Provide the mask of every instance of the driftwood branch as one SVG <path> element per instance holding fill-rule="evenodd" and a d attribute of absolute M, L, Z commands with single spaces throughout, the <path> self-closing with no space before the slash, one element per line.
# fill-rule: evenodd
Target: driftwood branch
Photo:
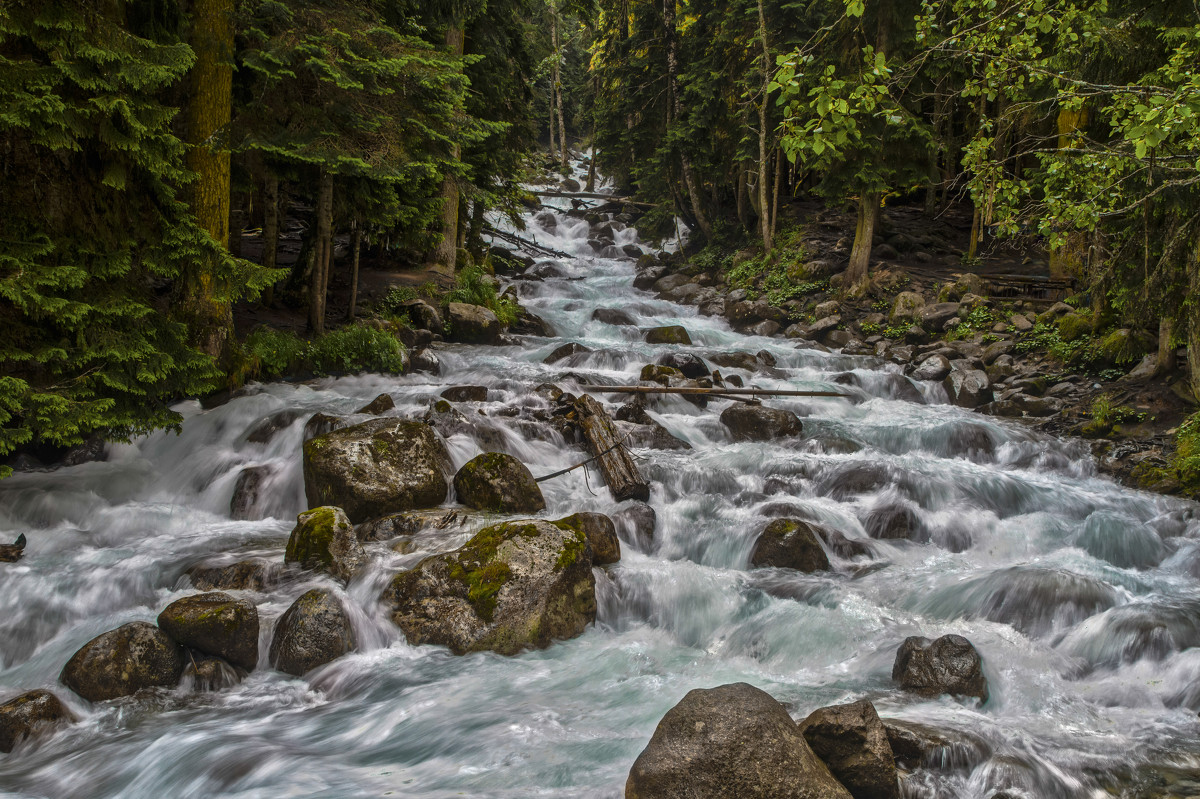
<path fill-rule="evenodd" d="M 724 395 L 730 398 L 740 397 L 779 396 L 853 398 L 849 394 L 827 391 L 782 390 L 714 387 L 710 388 L 698 387 L 618 386 L 599 386 L 594 389 L 599 392 L 606 392 L 632 394 L 669 394 L 711 396 L 719 397 Z"/>
<path fill-rule="evenodd" d="M 488 226 L 485 231 L 488 234 L 519 247 L 524 247 L 536 252 L 562 258 L 568 258 L 572 257 L 570 254 L 541 245 L 531 240 Z"/>

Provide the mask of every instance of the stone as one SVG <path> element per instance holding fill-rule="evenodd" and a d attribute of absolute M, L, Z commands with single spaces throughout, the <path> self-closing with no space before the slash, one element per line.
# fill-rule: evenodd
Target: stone
<path fill-rule="evenodd" d="M 553 364 L 567 359 L 577 354 L 592 352 L 589 347 L 573 342 L 558 347 L 548 356 L 542 362 L 546 364 Z"/>
<path fill-rule="evenodd" d="M 620 545 L 613 520 L 606 515 L 593 512 L 582 512 L 551 522 L 557 526 L 583 531 L 593 551 L 593 564 L 597 566 L 608 565 L 620 561 Z"/>
<path fill-rule="evenodd" d="M 270 663 L 277 670 L 295 676 L 301 676 L 354 650 L 356 646 L 356 637 L 340 600 L 327 590 L 313 589 L 298 598 L 280 618 L 276 625 L 269 652 Z"/>
<path fill-rule="evenodd" d="M 242 675 L 230 664 L 221 658 L 208 656 L 198 653 L 194 653 L 185 667 L 182 678 L 183 684 L 186 685 L 190 682 L 192 689 L 196 691 L 220 691 L 236 685 L 240 680 Z"/>
<path fill-rule="evenodd" d="M 973 409 L 992 401 L 993 395 L 988 377 L 985 372 L 978 370 L 953 370 L 943 379 L 943 386 L 950 397 L 952 403 L 960 407 Z"/>
<path fill-rule="evenodd" d="M 259 620 L 256 607 L 248 601 L 219 592 L 211 592 L 184 597 L 168 605 L 160 614 L 157 621 L 160 629 L 177 642 L 207 655 L 215 656 L 247 671 L 253 670 L 257 664 L 258 654 Z"/>
<path fill-rule="evenodd" d="M 679 383 L 685 379 L 681 371 L 671 366 L 648 364 L 643 367 L 639 375 L 639 382 L 653 382 L 663 386 L 668 386 Z"/>
<path fill-rule="evenodd" d="M 919 318 L 919 314 L 925 305 L 925 298 L 917 292 L 907 291 L 897 294 L 889 314 L 889 319 L 892 324 L 897 324 L 911 322 Z"/>
<path fill-rule="evenodd" d="M 911 771 L 923 767 L 970 772 L 992 755 L 992 747 L 983 739 L 971 734 L 956 730 L 937 729 L 923 724 L 895 719 L 888 719 L 883 722 L 897 765 Z"/>
<path fill-rule="evenodd" d="M 662 326 L 646 330 L 645 341 L 651 344 L 666 344 L 691 345 L 692 341 L 688 332 L 684 327 L 678 325 Z"/>
<path fill-rule="evenodd" d="M 750 557 L 750 564 L 755 567 L 767 567 L 788 568 L 807 573 L 829 570 L 830 566 L 828 558 L 820 544 L 814 527 L 803 521 L 791 517 L 772 520 L 764 529 L 756 541 Z"/>
<path fill-rule="evenodd" d="M 897 769 L 886 729 L 870 700 L 864 699 L 851 703 L 817 709 L 799 724 L 799 728 L 814 753 L 827 765 L 834 776 L 857 799 L 899 799 L 900 795 Z"/>
<path fill-rule="evenodd" d="M 782 327 L 779 323 L 773 320 L 764 320 L 750 327 L 747 332 L 752 335 L 766 337 L 770 337 L 779 333 Z"/>
<path fill-rule="evenodd" d="M 234 488 L 230 503 L 230 518 L 234 520 L 260 520 L 264 515 L 256 509 L 265 483 L 274 473 L 274 468 L 268 464 L 243 468 L 239 473 Z"/>
<path fill-rule="evenodd" d="M 815 318 L 820 318 L 838 315 L 841 310 L 841 303 L 836 300 L 828 300 L 818 303 L 814 308 L 813 313 Z"/>
<path fill-rule="evenodd" d="M 258 422 L 250 429 L 246 436 L 246 440 L 251 443 L 264 444 L 269 443 L 276 434 L 289 427 L 303 415 L 303 411 L 296 409 L 285 409 L 271 414 Z"/>
<path fill-rule="evenodd" d="M 396 512 L 439 505 L 446 501 L 452 469 L 449 453 L 444 442 L 429 425 L 419 422 L 383 417 L 308 440 L 303 446 L 305 491 L 310 507 L 330 505 L 342 508 L 351 521 L 362 521 Z"/>
<path fill-rule="evenodd" d="M 693 281 L 690 276 L 680 273 L 666 275 L 657 281 L 652 285 L 652 290 L 659 294 L 663 294 L 674 290 Z"/>
<path fill-rule="evenodd" d="M 460 342 L 484 344 L 497 344 L 503 329 L 494 312 L 482 306 L 452 302 L 447 305 L 447 319 L 452 339 Z"/>
<path fill-rule="evenodd" d="M 910 540 L 921 544 L 929 540 L 930 533 L 915 511 L 906 504 L 899 502 L 888 502 L 871 509 L 862 520 L 863 526 L 869 536 L 876 539 L 889 540 Z"/>
<path fill-rule="evenodd" d="M 300 514 L 288 540 L 285 555 L 285 563 L 295 563 L 306 569 L 328 573 L 344 581 L 349 581 L 366 565 L 367 556 L 346 513 L 340 508 L 332 506 L 321 506 Z"/>
<path fill-rule="evenodd" d="M 0 705 L 0 753 L 10 753 L 21 741 L 33 738 L 39 734 L 60 725 L 75 721 L 74 716 L 54 694 L 45 690 L 33 690 L 20 695 Z"/>
<path fill-rule="evenodd" d="M 941 331 L 946 322 L 957 317 L 960 309 L 959 303 L 953 302 L 942 302 L 924 306 L 919 313 L 919 324 L 927 331 Z"/>
<path fill-rule="evenodd" d="M 595 619 L 596 604 L 592 549 L 584 532 L 541 520 L 521 520 L 484 528 L 459 550 L 426 558 L 412 570 L 396 575 L 380 598 L 411 645 L 432 644 L 446 646 L 455 654 L 488 650 L 509 656 L 530 647 L 542 649 L 555 640 L 576 637 Z"/>
<path fill-rule="evenodd" d="M 451 387 L 446 389 L 441 392 L 440 396 L 445 399 L 452 402 L 483 402 L 487 400 L 488 391 L 487 387 L 474 385 L 464 385 Z"/>
<path fill-rule="evenodd" d="M 369 403 L 356 411 L 357 414 L 380 415 L 395 408 L 395 404 L 394 400 L 390 394 L 384 393 L 379 395 Z"/>
<path fill-rule="evenodd" d="M 347 426 L 347 422 L 344 418 L 322 413 L 316 413 L 305 422 L 302 439 L 306 442 L 318 436 L 324 435 Z"/>
<path fill-rule="evenodd" d="M 158 687 L 171 688 L 178 684 L 184 665 L 183 649 L 164 632 L 150 623 L 137 620 L 95 637 L 74 654 L 63 668 L 60 677 L 62 683 L 88 701 L 99 702 L 132 695 L 141 690 Z"/>
<path fill-rule="evenodd" d="M 434 352 L 426 348 L 422 348 L 416 350 L 411 357 L 410 362 L 411 371 L 416 372 L 437 375 L 441 374 L 441 366 L 440 361 Z"/>
<path fill-rule="evenodd" d="M 766 693 L 744 682 L 707 689 L 693 689 L 661 719 L 652 737 L 631 768 L 625 788 L 625 799 L 848 799 L 852 796 L 834 777 L 826 766 L 813 752 L 783 705 Z"/>
<path fill-rule="evenodd" d="M 592 312 L 591 319 L 606 324 L 617 326 L 636 326 L 636 322 L 632 316 L 626 312 L 618 309 L 599 308 Z"/>
<path fill-rule="evenodd" d="M 444 332 L 444 323 L 438 310 L 430 303 L 421 299 L 414 299 L 402 303 L 399 308 L 400 313 L 407 315 L 415 328 L 440 333 Z"/>
<path fill-rule="evenodd" d="M 459 502 L 474 509 L 500 513 L 534 513 L 545 509 L 545 501 L 540 488 L 529 469 L 516 457 L 505 453 L 492 452 L 479 455 L 460 468 L 454 478 L 453 485 Z"/>
<path fill-rule="evenodd" d="M 707 357 L 714 365 L 724 368 L 735 368 L 750 371 L 758 370 L 760 363 L 756 356 L 745 352 L 724 352 L 711 354 Z"/>
<path fill-rule="evenodd" d="M 669 352 L 662 355 L 656 360 L 656 364 L 676 369 L 686 378 L 695 379 L 709 377 L 711 372 L 704 360 L 695 354 L 680 352 Z"/>
<path fill-rule="evenodd" d="M 892 672 L 892 679 L 900 684 L 902 689 L 923 696 L 930 697 L 946 694 L 975 697 L 986 703 L 989 693 L 979 653 L 965 637 L 950 634 L 931 641 L 927 638 L 916 636 L 908 637 L 898 649 Z"/>
<path fill-rule="evenodd" d="M 1010 325 L 1018 332 L 1029 332 L 1033 327 L 1033 323 L 1025 316 L 1021 314 L 1013 314 L 1009 320 Z"/>
<path fill-rule="evenodd" d="M 639 502 L 633 502 L 623 507 L 612 515 L 614 523 L 621 526 L 628 538 L 636 542 L 648 544 L 653 540 L 657 524 L 657 514 L 653 507 L 645 503 Z"/>
<path fill-rule="evenodd" d="M 837 329 L 842 320 L 840 315 L 835 314 L 830 316 L 819 318 L 808 327 L 808 334 L 814 338 L 819 338 L 828 333 Z"/>
<path fill-rule="evenodd" d="M 721 412 L 720 421 L 730 432 L 735 441 L 766 441 L 784 437 L 801 435 L 803 428 L 799 418 L 793 411 L 745 404 L 735 404 Z"/>
<path fill-rule="evenodd" d="M 245 560 L 226 565 L 199 564 L 190 568 L 186 573 L 189 577 L 193 586 L 201 591 L 226 590 L 239 590 L 261 592 L 278 586 L 281 569 L 278 564 L 260 560 Z"/>

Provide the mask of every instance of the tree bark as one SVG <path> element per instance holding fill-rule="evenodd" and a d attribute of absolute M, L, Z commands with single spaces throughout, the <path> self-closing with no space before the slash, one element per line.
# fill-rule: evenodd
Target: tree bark
<path fill-rule="evenodd" d="M 781 187 L 783 176 L 783 169 L 784 155 L 781 150 L 777 150 L 775 154 L 775 175 L 772 196 L 772 205 L 770 231 L 770 238 L 774 243 L 778 217 L 779 198 L 781 193 Z"/>
<path fill-rule="evenodd" d="M 849 294 L 859 294 L 866 284 L 875 228 L 878 215 L 881 196 L 879 192 L 865 192 L 859 197 L 858 217 L 855 238 L 848 268 L 845 273 L 843 291 Z"/>
<path fill-rule="evenodd" d="M 615 501 L 620 502 L 629 499 L 648 501 L 650 492 L 649 485 L 624 447 L 618 444 L 621 439 L 612 420 L 598 401 L 584 393 L 575 403 L 576 419 L 592 456 L 597 458 L 597 464 Z"/>
<path fill-rule="evenodd" d="M 559 140 L 561 155 L 560 161 L 561 169 L 565 171 L 568 169 L 568 157 L 564 115 L 563 110 L 562 88 L 560 71 L 561 57 L 561 51 L 559 37 L 559 15 L 556 2 L 551 1 L 551 29 L 554 54 L 553 77 L 559 128 Z"/>
<path fill-rule="evenodd" d="M 1155 366 L 1155 375 L 1160 377 L 1169 373 L 1175 369 L 1175 351 L 1171 344 L 1171 340 L 1173 332 L 1173 320 L 1165 315 L 1159 322 L 1158 343 Z"/>
<path fill-rule="evenodd" d="M 347 321 L 355 320 L 358 291 L 360 261 L 362 237 L 361 224 L 356 220 L 354 226 L 352 237 L 352 265 L 351 269 L 349 301 L 347 313 Z"/>
<path fill-rule="evenodd" d="M 759 105 L 759 160 L 758 165 L 759 221 L 765 254 L 769 254 L 773 247 L 773 226 L 768 195 L 768 163 L 767 159 L 768 141 L 767 121 L 768 115 L 768 93 L 767 89 L 770 79 L 769 49 L 766 37 L 766 26 L 763 0 L 758 0 L 759 36 L 762 50 L 761 61 L 762 84 L 761 89 L 761 101 Z"/>
<path fill-rule="evenodd" d="M 332 256 L 332 226 L 333 180 L 332 173 L 322 172 L 317 206 L 316 247 L 316 257 L 311 277 L 310 288 L 308 329 L 315 336 L 323 335 L 326 305 L 326 293 Z"/>
<path fill-rule="evenodd" d="M 443 203 L 441 232 L 442 238 L 434 253 L 433 271 L 452 277 L 455 273 L 457 254 L 459 218 L 459 204 L 460 192 L 456 176 L 448 172 L 443 178 L 441 197 Z M 445 36 L 446 45 L 453 56 L 462 56 L 464 52 L 465 37 L 461 21 L 455 20 L 448 27 Z M 461 156 L 461 147 L 457 142 L 452 147 L 451 156 L 456 162 Z"/>
<path fill-rule="evenodd" d="M 263 193 L 263 234 L 262 265 L 269 270 L 276 267 L 278 255 L 279 213 L 278 177 L 272 174 L 264 180 Z M 264 291 L 264 305 L 269 306 L 274 302 L 274 286 L 273 284 Z"/>
<path fill-rule="evenodd" d="M 668 75 L 668 101 L 673 117 L 676 122 L 682 117 L 682 100 L 677 86 L 678 68 L 675 0 L 663 0 L 663 14 L 664 26 L 667 39 Z M 680 154 L 681 169 L 693 217 L 705 241 L 712 241 L 712 227 L 703 209 L 696 179 L 689 159 L 681 147 Z"/>

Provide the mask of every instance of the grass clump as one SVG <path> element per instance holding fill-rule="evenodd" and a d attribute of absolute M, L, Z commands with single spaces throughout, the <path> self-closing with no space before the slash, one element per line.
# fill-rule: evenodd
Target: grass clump
<path fill-rule="evenodd" d="M 443 299 L 445 303 L 456 302 L 482 306 L 492 311 L 503 325 L 510 326 L 516 322 L 519 314 L 519 306 L 510 296 L 498 295 L 494 284 L 489 281 L 486 271 L 481 266 L 468 266 L 461 270 L 456 277 L 456 287 L 447 293 Z"/>
<path fill-rule="evenodd" d="M 272 380 L 306 370 L 318 375 L 346 374 L 364 371 L 386 373 L 402 373 L 405 367 L 405 346 L 388 330 L 360 325 L 351 325 L 330 332 L 310 342 L 292 332 L 260 327 L 249 335 L 243 345 L 247 375 L 253 379 Z"/>

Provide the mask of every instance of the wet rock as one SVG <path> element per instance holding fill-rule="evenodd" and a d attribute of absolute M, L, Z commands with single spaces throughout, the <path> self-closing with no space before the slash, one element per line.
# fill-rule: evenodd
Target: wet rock
<path fill-rule="evenodd" d="M 33 738 L 42 733 L 57 726 L 74 721 L 74 716 L 55 695 L 45 690 L 34 690 L 20 695 L 0 705 L 0 753 L 10 753 L 21 741 Z"/>
<path fill-rule="evenodd" d="M 563 192 L 576 193 L 581 190 L 580 184 L 575 180 L 571 178 L 567 178 L 560 182 L 560 187 Z"/>
<path fill-rule="evenodd" d="M 622 422 L 618 419 L 616 427 L 619 434 L 624 437 L 630 447 L 666 450 L 691 450 L 691 445 L 669 433 L 662 425 L 652 419 L 645 423 Z"/>
<path fill-rule="evenodd" d="M 656 360 L 656 364 L 677 369 L 683 377 L 692 379 L 703 378 L 710 376 L 710 370 L 704 360 L 694 354 L 681 352 L 670 352 L 662 355 Z"/>
<path fill-rule="evenodd" d="M 953 302 L 941 302 L 924 306 L 918 314 L 920 326 L 928 331 L 934 332 L 941 331 L 947 321 L 957 317 L 960 307 L 959 303 Z"/>
<path fill-rule="evenodd" d="M 440 375 L 441 371 L 441 363 L 434 352 L 426 348 L 422 348 L 415 351 L 411 357 L 410 362 L 411 371 L 421 373 L 426 373 L 434 375 Z"/>
<path fill-rule="evenodd" d="M 306 442 L 316 437 L 324 435 L 347 426 L 346 420 L 342 418 L 323 413 L 317 413 L 310 417 L 305 424 L 303 432 L 303 440 Z"/>
<path fill-rule="evenodd" d="M 512 655 L 528 647 L 544 648 L 556 639 L 571 638 L 581 633 L 595 618 L 596 604 L 591 549 L 585 533 L 538 520 L 524 520 L 484 528 L 459 550 L 425 559 L 413 570 L 396 575 L 380 599 L 391 611 L 393 621 L 403 630 L 409 643 L 444 645 L 457 654 L 486 650 Z"/>
<path fill-rule="evenodd" d="M 718 367 L 742 369 L 748 371 L 756 371 L 760 365 L 758 358 L 751 354 L 743 352 L 727 352 L 723 353 L 713 353 L 708 356 L 709 360 Z"/>
<path fill-rule="evenodd" d="M 1121 568 L 1147 569 L 1157 566 L 1165 557 L 1168 550 L 1156 532 L 1143 524 L 1124 516 L 1103 512 L 1095 512 L 1088 517 L 1076 541 L 1076 545 L 1095 557 Z"/>
<path fill-rule="evenodd" d="M 655 364 L 646 364 L 640 373 L 639 377 L 639 381 L 648 382 L 654 382 L 664 386 L 669 386 L 680 382 L 685 379 L 682 372 L 674 367 Z"/>
<path fill-rule="evenodd" d="M 421 299 L 414 299 L 402 303 L 399 309 L 400 313 L 407 315 L 416 329 L 423 329 L 441 334 L 444 330 L 444 323 L 438 310 L 430 303 Z"/>
<path fill-rule="evenodd" d="M 817 534 L 825 544 L 837 557 L 849 560 L 858 557 L 870 557 L 874 555 L 873 549 L 866 543 L 857 539 L 852 539 L 837 531 L 822 527 L 816 526 L 814 528 Z"/>
<path fill-rule="evenodd" d="M 897 502 L 887 502 L 870 510 L 862 521 L 865 530 L 871 538 L 886 540 L 909 540 L 920 543 L 927 542 L 930 538 L 930 533 L 914 509 L 903 503 Z"/>
<path fill-rule="evenodd" d="M 257 664 L 258 654 L 259 621 L 256 607 L 251 603 L 220 592 L 212 592 L 185 597 L 170 604 L 161 612 L 157 620 L 160 629 L 177 642 L 205 654 L 217 657 L 248 671 L 253 670 Z"/>
<path fill-rule="evenodd" d="M 687 275 L 679 273 L 666 275 L 654 283 L 652 289 L 660 295 L 674 290 L 692 282 L 692 278 Z"/>
<path fill-rule="evenodd" d="M 102 462 L 106 460 L 107 443 L 101 436 L 91 436 L 82 442 L 67 449 L 60 460 L 61 466 L 70 467 L 92 462 Z"/>
<path fill-rule="evenodd" d="M 817 480 L 816 490 L 818 494 L 829 496 L 835 500 L 843 502 L 853 497 L 878 491 L 892 484 L 896 479 L 891 470 L 884 465 L 861 461 L 855 461 L 822 475 Z"/>
<path fill-rule="evenodd" d="M 962 582 L 937 592 L 930 598 L 930 607 L 960 607 L 968 617 L 981 617 L 999 623 L 1008 624 L 1026 635 L 1037 637 L 1053 634 L 1058 628 L 1067 629 L 1090 617 L 1116 606 L 1120 599 L 1116 590 L 1100 580 L 1058 569 L 1017 566 L 1003 569 Z"/>
<path fill-rule="evenodd" d="M 480 454 L 463 466 L 454 477 L 454 487 L 458 500 L 466 506 L 480 510 L 503 513 L 534 513 L 545 509 L 545 502 L 542 493 L 531 472 L 520 460 L 511 455 L 497 452 Z"/>
<path fill-rule="evenodd" d="M 460 531 L 472 522 L 472 515 L 464 509 L 451 509 L 439 508 L 419 511 L 408 511 L 372 520 L 356 526 L 355 531 L 359 541 L 385 541 L 404 536 L 412 536 L 428 529 Z"/>
<path fill-rule="evenodd" d="M 919 318 L 919 314 L 925 305 L 925 299 L 920 293 L 906 291 L 898 294 L 893 302 L 889 317 L 892 324 L 909 323 Z"/>
<path fill-rule="evenodd" d="M 384 393 L 379 395 L 369 403 L 356 411 L 355 414 L 380 415 L 395 408 L 395 404 L 394 400 L 390 394 Z"/>
<path fill-rule="evenodd" d="M 276 670 L 295 676 L 301 676 L 354 650 L 357 644 L 354 632 L 340 600 L 327 590 L 313 589 L 298 598 L 279 619 L 275 629 L 269 653 L 269 661 Z"/>
<path fill-rule="evenodd" d="M 925 767 L 948 771 L 971 771 L 992 755 L 992 748 L 985 740 L 965 732 L 955 730 L 937 729 L 923 724 L 895 719 L 885 719 L 884 725 L 896 763 L 907 770 Z"/>
<path fill-rule="evenodd" d="M 249 443 L 264 444 L 269 443 L 276 434 L 289 427 L 303 415 L 303 411 L 296 409 L 286 409 L 271 414 L 254 425 L 247 434 L 246 439 Z"/>
<path fill-rule="evenodd" d="M 834 777 L 857 799 L 897 799 L 900 795 L 897 770 L 887 732 L 872 703 L 864 699 L 852 703 L 827 707 L 816 710 L 799 724 L 799 729 L 813 751 L 829 768 Z"/>
<path fill-rule="evenodd" d="M 653 540 L 657 524 L 657 514 L 653 507 L 645 503 L 635 502 L 623 507 L 612 515 L 614 522 L 626 531 L 628 539 L 648 543 Z"/>
<path fill-rule="evenodd" d="M 428 424 L 385 417 L 311 439 L 304 444 L 304 475 L 306 496 L 311 506 L 331 505 L 342 508 L 351 521 L 361 521 L 400 511 L 439 505 L 445 501 L 448 493 L 448 476 L 452 471 L 449 454 L 444 443 Z"/>
<path fill-rule="evenodd" d="M 274 473 L 273 467 L 265 465 L 243 468 L 239 473 L 230 502 L 230 517 L 234 520 L 257 520 L 263 518 L 263 514 L 256 510 L 262 491 L 263 485 Z"/>
<path fill-rule="evenodd" d="M 818 540 L 814 527 L 799 519 L 786 518 L 773 520 L 764 529 L 756 541 L 750 557 L 750 566 L 788 568 L 807 573 L 819 571 L 828 571 L 830 567 L 828 559 Z"/>
<path fill-rule="evenodd" d="M 826 765 L 815 755 L 784 707 L 770 695 L 743 682 L 709 689 L 693 689 L 661 719 L 649 743 L 632 765 L 625 789 L 625 799 L 781 799 L 850 799 L 851 795 L 833 776 Z"/>
<path fill-rule="evenodd" d="M 227 565 L 215 565 L 201 564 L 191 567 L 187 572 L 193 586 L 202 591 L 225 590 L 242 590 L 259 592 L 272 589 L 279 584 L 281 569 L 278 564 L 259 560 L 245 560 Z"/>
<path fill-rule="evenodd" d="M 1079 659 L 1092 667 L 1114 668 L 1141 660 L 1162 661 L 1174 653 L 1200 646 L 1200 600 L 1152 597 L 1116 606 L 1084 621 L 1071 630 L 1056 644 L 1056 648 L 1065 654 Z"/>
<path fill-rule="evenodd" d="M 618 309 L 598 308 L 591 315 L 592 320 L 611 325 L 618 326 L 636 326 L 636 321 L 631 315 L 624 311 Z"/>
<path fill-rule="evenodd" d="M 491 310 L 482 306 L 452 302 L 447 305 L 447 319 L 452 340 L 466 343 L 495 344 L 503 331 L 500 322 Z"/>
<path fill-rule="evenodd" d="M 992 401 L 993 395 L 986 373 L 978 370 L 970 370 L 962 371 L 954 370 L 943 380 L 943 385 L 953 404 L 966 408 L 976 408 Z"/>
<path fill-rule="evenodd" d="M 341 508 L 330 506 L 323 506 L 306 511 L 297 517 L 297 523 L 291 533 L 285 552 L 285 563 L 296 563 L 306 569 L 329 573 L 341 580 L 349 581 L 366 565 L 367 559 L 365 551 L 359 542 L 349 518 Z"/>
<path fill-rule="evenodd" d="M 940 354 L 933 354 L 921 361 L 912 374 L 913 379 L 919 380 L 938 381 L 945 379 L 951 373 L 951 365 L 949 359 Z"/>
<path fill-rule="evenodd" d="M 645 342 L 652 344 L 667 344 L 688 345 L 692 343 L 690 336 L 684 327 L 675 325 L 652 328 L 645 332 Z"/>
<path fill-rule="evenodd" d="M 633 281 L 634 288 L 642 290 L 650 290 L 658 280 L 662 278 L 666 273 L 666 268 L 662 266 L 652 266 L 640 271 Z"/>
<path fill-rule="evenodd" d="M 221 658 L 209 656 L 194 652 L 189 659 L 182 676 L 182 680 L 185 685 L 190 681 L 193 690 L 200 691 L 222 691 L 235 685 L 240 681 L 242 674 L 230 664 Z"/>
<path fill-rule="evenodd" d="M 592 352 L 590 348 L 574 342 L 563 345 L 557 348 L 548 356 L 542 362 L 546 364 L 553 364 L 569 358 L 577 354 Z"/>
<path fill-rule="evenodd" d="M 730 432 L 735 441 L 764 441 L 791 436 L 799 436 L 802 432 L 802 423 L 793 411 L 741 404 L 735 404 L 723 411 L 720 416 L 720 421 Z"/>
<path fill-rule="evenodd" d="M 541 227 L 549 232 L 554 232 L 557 228 L 557 218 L 553 212 L 547 210 L 540 213 L 535 216 L 535 220 Z"/>
<path fill-rule="evenodd" d="M 983 673 L 981 658 L 972 644 L 964 637 L 952 634 L 943 636 L 933 641 L 923 637 L 913 636 L 906 639 L 898 650 L 892 673 L 892 679 L 900 684 L 902 689 L 923 696 L 931 697 L 943 694 L 976 697 L 986 703 L 988 696 L 988 687 Z"/>
<path fill-rule="evenodd" d="M 551 522 L 555 525 L 573 530 L 582 531 L 587 538 L 593 553 L 593 564 L 597 566 L 608 565 L 620 561 L 620 545 L 613 520 L 606 515 L 592 512 L 582 512 Z"/>
<path fill-rule="evenodd" d="M 60 679 L 66 686 L 88 701 L 97 702 L 132 695 L 143 689 L 159 687 L 170 688 L 176 686 L 183 671 L 184 661 L 182 648 L 157 627 L 146 622 L 130 622 L 92 639 L 73 655 L 63 668 Z"/>
<path fill-rule="evenodd" d="M 982 425 L 968 422 L 950 424 L 948 429 L 943 453 L 951 457 L 965 457 L 971 460 L 982 461 L 989 461 L 995 456 L 996 445 L 988 429 Z"/>
<path fill-rule="evenodd" d="M 488 389 L 484 386 L 468 385 L 463 386 L 456 386 L 448 388 L 442 391 L 440 396 L 445 399 L 452 402 L 483 402 L 487 400 Z"/>

